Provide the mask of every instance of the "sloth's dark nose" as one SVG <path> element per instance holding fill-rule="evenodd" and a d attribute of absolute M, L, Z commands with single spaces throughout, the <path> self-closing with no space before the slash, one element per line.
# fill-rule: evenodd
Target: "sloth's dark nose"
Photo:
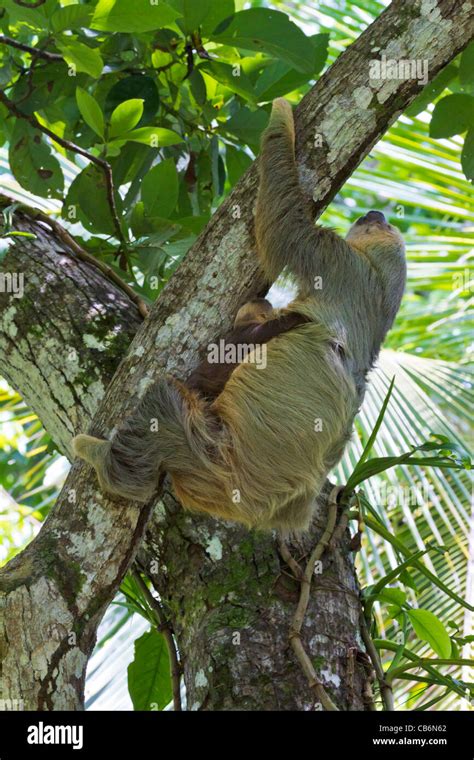
<path fill-rule="evenodd" d="M 356 224 L 369 223 L 376 223 L 374 222 L 383 223 L 387 223 L 384 215 L 381 211 L 371 210 L 365 215 L 357 220 Z"/>

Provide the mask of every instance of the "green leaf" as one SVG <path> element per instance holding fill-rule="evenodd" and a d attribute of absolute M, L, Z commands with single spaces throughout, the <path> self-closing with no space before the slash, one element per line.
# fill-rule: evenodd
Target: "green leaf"
<path fill-rule="evenodd" d="M 461 84 L 466 85 L 470 85 L 474 84 L 474 42 L 471 42 L 462 53 L 459 68 L 459 76 Z"/>
<path fill-rule="evenodd" d="M 115 229 L 112 218 L 107 195 L 107 191 L 104 173 L 100 168 L 93 164 L 89 164 L 72 182 L 63 206 L 63 217 L 69 221 L 81 221 L 85 228 L 92 232 L 107 234 L 115 234 Z M 120 197 L 116 194 L 116 203 L 120 210 Z"/>
<path fill-rule="evenodd" d="M 222 157 L 219 152 L 219 143 L 217 138 L 215 135 L 211 141 L 211 167 L 214 191 L 215 196 L 219 196 L 223 194 L 225 182 L 225 166 Z"/>
<path fill-rule="evenodd" d="M 14 127 L 9 150 L 9 161 L 11 170 L 15 178 L 23 188 L 39 196 L 46 198 L 61 198 L 64 184 L 63 175 L 58 161 L 52 153 L 49 145 L 44 142 L 42 134 L 24 121 L 17 120 Z"/>
<path fill-rule="evenodd" d="M 223 125 L 223 129 L 234 135 L 256 150 L 258 149 L 260 137 L 268 122 L 269 116 L 267 112 L 263 109 L 259 109 L 252 111 L 246 107 L 243 107 L 235 114 Z"/>
<path fill-rule="evenodd" d="M 25 22 L 27 25 L 44 31 L 46 20 L 46 16 L 44 12 L 44 6 L 32 7 L 27 7 L 25 3 L 22 6 L 14 0 L 2 0 L 2 8 L 4 7 L 8 12 L 8 23 L 13 26 L 17 24 L 18 21 Z"/>
<path fill-rule="evenodd" d="M 368 501 L 364 499 L 365 505 L 371 513 L 372 517 L 366 516 L 364 517 L 367 527 L 384 538 L 387 542 L 395 547 L 402 555 L 406 557 L 410 555 L 410 550 L 398 539 L 379 521 L 378 517 Z M 419 560 L 413 560 L 413 566 L 432 583 L 458 604 L 467 609 L 474 612 L 474 606 L 453 591 L 433 573 Z M 363 498 L 359 491 L 359 500 Z"/>
<path fill-rule="evenodd" d="M 91 28 L 103 31 L 122 32 L 131 34 L 158 30 L 171 24 L 180 17 L 180 13 L 176 11 L 164 2 L 160 0 L 160 4 L 151 4 L 149 0 L 135 0 L 131 2 L 127 0 L 99 0 L 91 24 Z"/>
<path fill-rule="evenodd" d="M 394 619 L 398 619 L 403 612 L 402 608 L 398 605 L 394 604 L 388 604 L 387 609 L 387 614 L 390 618 Z"/>
<path fill-rule="evenodd" d="M 464 94 L 453 94 L 445 97 L 438 101 L 435 106 L 430 125 L 430 135 L 435 138 L 443 138 L 450 137 L 457 134 L 461 134 L 474 125 L 474 97 Z"/>
<path fill-rule="evenodd" d="M 234 186 L 243 174 L 248 168 L 252 164 L 252 160 L 250 156 L 242 150 L 236 148 L 230 145 L 226 145 L 226 161 L 227 173 L 231 186 Z"/>
<path fill-rule="evenodd" d="M 80 113 L 86 123 L 96 134 L 102 138 L 104 137 L 104 118 L 100 107 L 94 97 L 81 87 L 76 87 L 76 99 Z"/>
<path fill-rule="evenodd" d="M 400 608 L 405 603 L 407 598 L 407 594 L 400 589 L 394 588 L 384 588 L 378 592 L 376 598 L 382 601 L 399 606 Z"/>
<path fill-rule="evenodd" d="M 93 10 L 90 6 L 80 5 L 69 5 L 57 9 L 53 14 L 51 18 L 51 25 L 54 32 L 57 33 L 66 30 L 77 30 L 83 27 L 88 27 Z"/>
<path fill-rule="evenodd" d="M 134 645 L 135 651 L 134 659 L 128 667 L 128 687 L 135 711 L 141 711 L 162 710 L 168 705 L 172 698 L 172 690 L 170 672 L 170 664 L 167 646 L 163 635 L 158 631 L 151 629 L 136 640 Z"/>
<path fill-rule="evenodd" d="M 152 168 L 143 179 L 141 191 L 141 196 L 148 216 L 158 216 L 165 219 L 169 217 L 176 205 L 178 197 L 179 188 L 178 177 L 175 165 L 173 159 L 169 158 L 161 162 Z"/>
<path fill-rule="evenodd" d="M 94 49 L 85 44 L 71 38 L 64 38 L 56 43 L 56 45 L 69 65 L 74 67 L 79 72 L 84 72 L 97 79 L 100 77 L 104 64 L 100 53 L 98 49 Z"/>
<path fill-rule="evenodd" d="M 313 65 L 314 55 L 313 48 L 309 39 L 298 26 L 291 22 L 286 14 L 264 8 L 252 8 L 237 13 L 229 19 L 224 20 L 217 28 L 210 37 L 213 41 L 248 50 L 255 50 L 285 61 L 299 71 L 311 74 Z"/>
<path fill-rule="evenodd" d="M 270 65 L 266 67 L 258 79 L 255 86 L 255 90 L 258 102 L 267 102 L 272 100 L 277 97 L 283 96 L 308 82 L 308 76 L 307 72 L 300 73 L 283 61 L 276 61 Z M 313 66 L 311 78 L 316 77 L 323 68 L 327 58 L 327 52 L 329 36 L 327 33 L 323 33 L 315 35 L 310 38 L 311 43 L 314 49 L 313 56 Z"/>
<path fill-rule="evenodd" d="M 206 85 L 202 76 L 197 68 L 194 68 L 189 77 L 189 82 L 192 95 L 198 105 L 202 106 L 206 103 L 207 95 Z"/>
<path fill-rule="evenodd" d="M 183 142 L 183 138 L 175 132 L 168 129 L 156 127 L 140 127 L 121 136 L 123 140 L 133 141 L 153 147 L 164 147 L 177 144 Z"/>
<path fill-rule="evenodd" d="M 120 136 L 134 128 L 138 123 L 142 116 L 144 107 L 142 99 L 135 98 L 123 102 L 116 107 L 111 116 L 109 135 L 111 137 Z"/>
<path fill-rule="evenodd" d="M 360 482 L 359 476 L 363 465 L 370 453 L 374 444 L 376 437 L 382 423 L 394 386 L 395 377 L 393 377 L 379 413 L 375 425 L 353 472 L 346 484 L 346 491 L 349 492 Z"/>
<path fill-rule="evenodd" d="M 416 592 L 418 588 L 415 581 L 413 577 L 409 571 L 405 569 L 400 573 L 399 578 L 400 582 L 405 586 L 412 588 Z"/>
<path fill-rule="evenodd" d="M 413 117 L 425 110 L 427 106 L 437 98 L 458 73 L 458 68 L 453 64 L 449 64 L 430 82 L 426 85 L 405 112 L 408 116 Z"/>
<path fill-rule="evenodd" d="M 432 648 L 440 658 L 449 658 L 451 653 L 451 640 L 443 624 L 434 614 L 427 610 L 421 609 L 407 611 L 408 616 L 418 637 L 424 641 L 428 642 Z"/>
<path fill-rule="evenodd" d="M 436 467 L 446 469 L 469 469 L 469 462 L 465 462 L 448 457 L 439 456 L 437 457 L 419 457 L 411 456 L 411 452 L 407 452 L 399 456 L 373 458 L 356 468 L 350 478 L 346 486 L 348 492 L 367 479 L 398 465 L 412 465 L 426 467 Z"/>
<path fill-rule="evenodd" d="M 158 109 L 160 101 L 157 85 L 152 77 L 138 74 L 133 74 L 120 80 L 113 85 L 107 94 L 104 107 L 104 113 L 108 120 L 115 108 L 122 103 L 131 99 L 143 99 L 143 111 L 142 122 L 150 121 L 155 115 Z"/>
<path fill-rule="evenodd" d="M 201 29 L 202 33 L 212 32 L 221 21 L 234 13 L 234 0 L 170 0 L 169 4 L 174 8 L 181 13 L 182 16 L 177 23 L 180 28 L 186 33 L 190 33 Z"/>
<path fill-rule="evenodd" d="M 255 94 L 252 85 L 250 81 L 243 71 L 228 64 L 215 61 L 204 61 L 200 65 L 198 70 L 207 74 L 217 81 L 245 99 L 251 101 L 255 101 Z"/>
<path fill-rule="evenodd" d="M 68 67 L 65 61 L 60 62 L 50 62 L 43 68 L 34 69 L 32 76 L 32 80 L 34 84 L 34 88 L 28 97 L 28 87 L 26 83 L 22 82 L 22 78 L 18 79 L 12 93 L 15 99 L 19 99 L 24 98 L 28 100 L 28 111 L 41 111 L 54 106 L 60 97 L 63 103 L 69 96 L 74 96 L 78 77 L 68 76 Z"/>
<path fill-rule="evenodd" d="M 468 180 L 474 181 L 474 128 L 471 128 L 467 133 L 465 137 L 464 144 L 461 156 L 461 164 L 465 175 Z"/>

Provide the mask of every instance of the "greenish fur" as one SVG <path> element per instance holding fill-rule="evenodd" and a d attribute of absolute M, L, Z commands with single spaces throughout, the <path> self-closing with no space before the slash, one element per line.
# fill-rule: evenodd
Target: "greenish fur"
<path fill-rule="evenodd" d="M 379 353 L 380 346 L 397 313 L 405 284 L 404 243 L 397 229 L 385 223 L 354 224 L 344 241 L 334 231 L 314 226 L 299 185 L 294 156 L 294 131 L 291 107 L 281 98 L 274 102 L 270 123 L 263 137 L 256 216 L 256 234 L 260 260 L 269 279 L 274 280 L 285 267 L 297 281 L 298 297 L 285 309 L 271 311 L 272 318 L 290 311 L 302 314 L 310 321 L 274 338 L 268 343 L 265 370 L 248 361 L 237 366 L 217 399 L 211 403 L 171 378 L 162 378 L 147 391 L 135 413 L 121 427 L 111 443 L 82 435 L 73 440 L 75 452 L 95 467 L 102 488 L 110 493 L 144 501 L 151 499 L 163 470 L 169 471 L 178 497 L 184 507 L 263 529 L 277 528 L 283 533 L 307 529 L 313 515 L 317 497 L 328 474 L 341 457 L 365 392 L 367 375 Z M 159 419 L 158 433 L 149 428 L 152 419 Z M 315 289 L 315 278 L 322 278 L 322 289 Z"/>

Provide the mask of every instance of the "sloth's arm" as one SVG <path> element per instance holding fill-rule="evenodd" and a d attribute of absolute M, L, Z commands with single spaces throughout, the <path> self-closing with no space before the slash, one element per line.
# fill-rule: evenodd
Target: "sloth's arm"
<path fill-rule="evenodd" d="M 264 270 L 270 281 L 274 281 L 285 267 L 294 275 L 301 290 L 307 295 L 314 292 L 315 278 L 319 276 L 326 278 L 326 284 L 332 282 L 340 286 L 341 280 L 350 276 L 350 270 L 359 265 L 348 244 L 332 230 L 315 226 L 311 217 L 311 210 L 300 188 L 294 154 L 294 126 L 291 106 L 283 99 L 276 99 L 273 104 L 272 113 L 269 124 L 263 135 L 259 169 L 260 179 L 256 210 L 256 233 L 259 256 Z"/>

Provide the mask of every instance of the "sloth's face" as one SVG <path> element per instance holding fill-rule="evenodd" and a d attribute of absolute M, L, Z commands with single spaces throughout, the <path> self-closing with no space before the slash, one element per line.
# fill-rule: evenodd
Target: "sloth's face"
<path fill-rule="evenodd" d="M 401 234 L 398 229 L 387 222 L 383 213 L 378 211 L 372 210 L 355 222 L 350 229 L 346 237 L 346 241 L 357 250 L 374 254 L 387 252 L 403 254 L 405 249 L 404 242 Z"/>

